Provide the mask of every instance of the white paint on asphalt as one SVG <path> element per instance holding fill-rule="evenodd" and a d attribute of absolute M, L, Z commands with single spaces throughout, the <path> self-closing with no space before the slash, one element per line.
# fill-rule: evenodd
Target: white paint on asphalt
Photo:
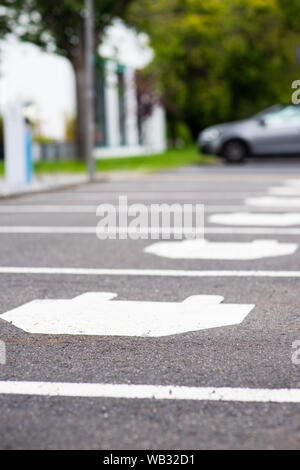
<path fill-rule="evenodd" d="M 91 193 L 95 194 L 104 193 L 119 193 L 121 192 L 125 194 L 129 193 L 140 193 L 145 191 L 148 193 L 154 193 L 158 192 L 163 193 L 175 193 L 179 194 L 191 192 L 212 193 L 221 192 L 222 188 L 226 192 L 235 194 L 244 193 L 256 193 L 264 191 L 264 185 L 260 184 L 259 188 L 256 182 L 256 188 L 250 188 L 245 189 L 244 185 L 236 186 L 236 189 L 232 187 L 232 184 L 226 184 L 223 186 L 218 185 L 218 192 L 211 183 L 203 184 L 203 182 L 196 184 L 183 183 L 180 187 L 180 191 L 178 191 L 178 183 L 164 182 L 160 182 L 157 184 L 153 182 L 142 181 L 134 184 L 133 182 L 129 185 L 119 184 L 112 186 L 103 184 L 92 187 L 91 185 L 85 186 L 80 186 L 74 189 L 72 192 L 81 193 Z"/>
<path fill-rule="evenodd" d="M 101 276 L 130 276 L 163 277 L 247 277 L 293 278 L 300 278 L 300 271 L 244 270 L 193 270 L 139 269 L 119 269 L 109 268 L 105 269 L 97 268 L 72 268 L 50 267 L 11 267 L 0 267 L 0 274 L 43 275 L 56 275 Z"/>
<path fill-rule="evenodd" d="M 299 186 L 300 188 L 300 179 L 288 179 L 284 181 L 284 184 L 291 186 L 297 186 L 295 187 Z"/>
<path fill-rule="evenodd" d="M 296 225 L 300 225 L 300 213 L 283 213 L 279 214 L 265 213 L 258 213 L 236 212 L 238 213 L 218 214 L 214 214 L 208 217 L 208 221 L 211 223 L 226 225 L 241 226 L 282 226 L 286 227 Z"/>
<path fill-rule="evenodd" d="M 110 227 L 90 226 L 11 226 L 0 226 L 0 234 L 44 234 L 49 235 L 53 234 L 76 235 L 94 235 L 101 234 L 112 235 L 114 236 L 119 234 L 134 235 L 151 235 L 170 234 L 183 236 L 183 227 L 173 227 L 167 228 L 161 227 L 122 227 L 114 226 Z M 205 227 L 204 230 L 205 234 L 242 234 L 279 235 L 300 235 L 300 228 L 261 228 L 257 227 L 253 228 L 235 227 Z M 195 235 L 195 227 L 184 227 L 184 235 Z"/>
<path fill-rule="evenodd" d="M 245 201 L 246 204 L 252 206 L 259 206 L 270 207 L 274 206 L 279 207 L 287 207 L 285 208 L 294 207 L 300 207 L 300 196 L 299 198 L 277 197 L 267 196 L 263 196 L 265 197 L 254 197 L 246 198 Z"/>
<path fill-rule="evenodd" d="M 91 213 L 96 214 L 97 205 L 0 205 L 0 213 L 4 214 L 9 213 L 14 213 L 12 214 L 19 213 Z"/>
<path fill-rule="evenodd" d="M 226 191 L 222 192 L 189 191 L 141 191 L 139 192 L 133 191 L 128 193 L 124 192 L 123 196 L 127 196 L 128 200 L 137 200 L 141 201 L 150 200 L 174 200 L 178 201 L 187 200 L 212 199 L 218 199 L 222 200 L 227 199 L 242 199 L 247 196 L 255 194 L 259 195 L 263 192 L 259 191 L 255 192 L 251 191 L 231 192 Z M 49 195 L 49 199 L 54 200 L 58 200 L 63 199 L 64 201 L 69 200 L 93 201 L 108 200 L 110 201 L 116 199 L 120 194 L 113 192 L 108 192 L 100 191 L 98 192 L 69 192 L 53 193 Z"/>
<path fill-rule="evenodd" d="M 76 205 L 72 204 L 66 205 L 54 204 L 24 205 L 26 204 L 16 205 L 7 204 L 5 205 L 0 205 L 0 214 L 37 213 L 87 213 L 96 214 L 97 205 Z M 209 205 L 205 204 L 205 213 L 222 212 L 243 211 L 245 207 L 242 205 Z M 117 212 L 122 212 L 122 206 L 111 204 Z M 283 210 L 279 207 L 272 207 L 268 210 L 277 211 Z M 255 207 L 251 210 L 261 212 L 263 209 L 259 207 Z M 149 204 L 144 206 L 149 210 L 151 209 Z M 128 207 L 124 207 L 124 211 L 128 211 Z"/>
<path fill-rule="evenodd" d="M 205 212 L 207 213 L 228 212 L 239 212 L 244 213 L 242 212 L 246 209 L 244 205 L 209 205 L 205 204 Z M 255 206 L 251 207 L 251 212 L 264 213 L 265 209 L 262 205 L 262 207 L 258 206 Z M 271 212 L 282 212 L 282 207 L 271 206 L 273 207 L 268 207 L 268 213 Z M 298 210 L 297 207 L 293 208 L 292 206 L 291 208 L 289 208 L 290 213 L 296 212 L 297 214 Z"/>
<path fill-rule="evenodd" d="M 20 381 L 0 381 L 0 394 L 5 395 L 22 395 L 55 397 L 59 396 L 68 397 L 101 398 L 136 399 L 163 400 L 182 400 L 201 401 L 224 402 L 265 403 L 300 403 L 300 389 L 269 389 L 221 387 L 197 387 L 166 385 L 147 385 L 125 384 L 72 383 Z"/>
<path fill-rule="evenodd" d="M 96 226 L 86 226 L 88 227 L 80 226 L 0 226 L 0 234 L 92 234 L 96 235 Z"/>
<path fill-rule="evenodd" d="M 205 227 L 204 230 L 205 234 L 238 234 L 269 235 L 300 235 L 300 228 L 272 228 L 266 227 L 262 228 L 256 227 L 246 227 L 248 228 L 240 227 Z"/>
<path fill-rule="evenodd" d="M 289 186 L 285 187 L 279 186 L 281 187 L 271 187 L 268 189 L 268 193 L 275 196 L 300 196 L 300 185 L 299 187 L 295 186 L 293 187 Z"/>
<path fill-rule="evenodd" d="M 0 318 L 29 333 L 42 334 L 88 335 L 150 337 L 160 337 L 213 328 L 240 324 L 251 311 L 255 305 L 235 304 L 220 304 L 225 299 L 221 296 L 209 295 L 194 295 L 181 302 L 124 301 L 111 301 L 117 294 L 106 292 L 89 292 L 69 300 L 54 299 L 36 300 L 23 305 L 1 315 Z"/>
<path fill-rule="evenodd" d="M 8 204 L 6 205 L 0 205 L 0 214 L 10 214 L 27 213 L 31 214 L 40 213 L 91 213 L 95 215 L 98 207 L 97 205 L 62 205 L 56 204 L 46 205 L 48 204 L 40 205 L 14 205 Z M 216 212 L 240 210 L 244 206 L 207 206 L 206 204 L 205 208 L 206 212 Z M 116 205 L 112 204 L 112 207 L 118 212 L 128 212 L 128 206 L 124 206 Z M 150 204 L 139 207 L 140 211 L 145 210 L 150 210 Z M 163 212 L 163 207 L 159 209 Z M 195 212 L 195 207 L 193 207 L 193 212 Z"/>
<path fill-rule="evenodd" d="M 257 240 L 245 243 L 239 242 L 214 242 L 198 239 L 186 240 L 178 242 L 168 241 L 155 243 L 145 248 L 145 252 L 159 256 L 174 259 L 195 259 L 228 260 L 249 260 L 288 255 L 295 253 L 298 248 L 298 244 L 290 243 L 281 243 L 276 240 Z"/>

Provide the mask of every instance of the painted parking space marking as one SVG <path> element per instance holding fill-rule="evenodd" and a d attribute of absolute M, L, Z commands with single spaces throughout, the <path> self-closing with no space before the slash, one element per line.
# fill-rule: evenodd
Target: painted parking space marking
<path fill-rule="evenodd" d="M 201 401 L 224 402 L 263 403 L 300 403 L 300 389 L 266 389 L 222 387 L 196 387 L 163 385 L 114 384 L 51 382 L 15 381 L 0 381 L 0 395 L 18 395 L 62 397 L 103 398 L 165 400 L 180 400 Z"/>
<path fill-rule="evenodd" d="M 72 268 L 50 267 L 0 267 L 0 274 L 41 275 L 60 275 L 93 276 L 135 276 L 139 277 L 143 276 L 150 277 L 193 277 L 242 277 L 290 278 L 300 278 L 300 271 L 282 271 L 260 270 L 190 270 L 154 269 L 140 269 L 88 268 Z"/>
<path fill-rule="evenodd" d="M 300 188 L 300 179 L 288 179 L 284 181 L 284 184 L 290 186 L 297 186 L 295 187 L 299 186 Z"/>
<path fill-rule="evenodd" d="M 246 205 L 255 206 L 263 206 L 267 207 L 271 206 L 282 207 L 300 207 L 300 197 L 298 198 L 279 197 L 273 196 L 275 197 L 269 196 L 265 196 L 263 197 L 256 197 L 246 198 L 245 201 Z"/>
<path fill-rule="evenodd" d="M 186 240 L 178 242 L 168 241 L 155 243 L 145 248 L 144 251 L 150 254 L 173 259 L 200 259 L 223 260 L 249 260 L 288 255 L 295 253 L 299 245 L 292 243 L 280 243 L 276 240 L 255 240 L 251 242 L 242 243 L 238 242 L 215 242 L 199 239 L 193 240 Z"/>
<path fill-rule="evenodd" d="M 141 183 L 140 185 L 135 187 L 129 186 L 125 187 L 119 185 L 114 188 L 108 187 L 94 188 L 78 188 L 71 192 L 68 190 L 68 194 L 72 193 L 81 194 L 81 193 L 86 194 L 115 194 L 121 192 L 128 195 L 132 194 L 136 194 L 138 195 L 145 192 L 148 194 L 157 193 L 169 195 L 169 193 L 174 194 L 186 194 L 190 193 L 201 194 L 221 194 L 221 190 L 224 189 L 224 193 L 232 195 L 262 193 L 265 189 L 264 185 L 253 189 L 241 187 L 237 189 L 232 188 L 232 185 L 227 185 L 223 188 L 219 187 L 217 191 L 209 186 L 205 186 L 201 184 L 201 189 L 199 189 L 199 184 L 194 186 L 190 184 L 189 185 L 181 186 L 180 191 L 178 191 L 178 184 L 168 185 L 167 183 L 154 186 L 150 186 L 145 183 Z"/>
<path fill-rule="evenodd" d="M 277 214 L 263 213 L 259 213 L 235 212 L 237 213 L 219 214 L 214 214 L 208 217 L 208 221 L 211 223 L 224 225 L 245 226 L 282 226 L 287 227 L 289 226 L 300 225 L 300 213 L 285 213 Z"/>
<path fill-rule="evenodd" d="M 28 205 L 22 204 L 18 205 L 7 204 L 3 205 L 0 205 L 0 214 L 22 214 L 27 213 L 32 214 L 54 213 L 87 213 L 96 214 L 97 205 L 88 205 L 90 204 L 82 205 L 70 204 L 66 205 L 56 204 L 40 204 Z M 209 205 L 205 204 L 205 213 L 224 212 L 229 212 L 238 211 L 242 212 L 246 207 L 242 205 Z M 282 207 L 269 207 L 268 211 L 278 212 L 282 211 Z M 116 211 L 120 212 L 123 210 L 122 206 L 112 204 Z M 250 210 L 258 212 L 258 213 L 266 209 L 259 207 L 254 207 Z M 150 209 L 150 205 L 145 204 L 145 208 Z M 296 211 L 298 208 L 290 208 L 291 211 Z M 124 212 L 129 208 L 124 207 Z"/>
<path fill-rule="evenodd" d="M 295 186 L 290 187 L 292 186 L 283 187 L 279 186 L 281 187 L 271 187 L 268 189 L 268 193 L 275 196 L 300 196 L 300 185 L 299 187 Z"/>
<path fill-rule="evenodd" d="M 255 306 L 243 304 L 222 304 L 224 297 L 212 295 L 194 295 L 180 302 L 124 301 L 112 300 L 118 294 L 106 292 L 89 292 L 69 300 L 35 300 L 0 315 L 0 318 L 29 333 L 46 334 L 111 336 L 159 337 L 195 331 L 240 324 Z"/>
<path fill-rule="evenodd" d="M 300 228 L 276 228 L 262 227 L 264 228 L 256 227 L 212 227 L 208 226 L 210 227 L 205 227 L 204 232 L 207 234 L 237 234 L 270 235 L 300 235 Z"/>
<path fill-rule="evenodd" d="M 178 235 L 182 236 L 183 232 L 183 227 L 137 227 L 122 227 L 114 226 L 110 227 L 90 226 L 15 226 L 0 226 L 0 234 L 36 234 L 40 235 L 44 234 L 48 235 L 52 234 L 77 235 L 92 235 L 96 236 L 97 234 L 114 235 L 124 234 L 129 236 L 132 235 L 158 235 L 163 234 L 172 235 Z M 266 227 L 262 228 L 256 227 L 213 227 L 209 226 L 204 228 L 205 234 L 238 234 L 285 235 L 300 235 L 300 228 L 272 228 Z M 195 227 L 184 227 L 184 235 L 195 235 Z"/>
<path fill-rule="evenodd" d="M 245 209 L 249 209 L 243 205 L 209 205 L 205 204 L 205 211 L 206 213 L 229 212 L 237 212 L 244 213 Z M 251 213 L 255 212 L 258 213 L 265 213 L 266 209 L 262 206 L 255 206 L 251 207 Z M 282 207 L 281 207 L 272 206 L 268 207 L 268 213 L 271 212 L 277 213 L 276 212 L 282 213 Z M 289 213 L 293 213 L 295 212 L 297 213 L 299 209 L 296 207 L 290 207 L 289 209 Z"/>
<path fill-rule="evenodd" d="M 0 214 L 5 214 L 10 213 L 14 214 L 19 213 L 80 213 L 91 213 L 96 214 L 97 205 L 35 205 L 10 205 L 0 205 Z"/>
<path fill-rule="evenodd" d="M 124 194 L 116 194 L 116 192 L 107 192 L 101 191 L 92 193 L 90 192 L 73 192 L 53 193 L 48 195 L 48 199 L 55 200 L 63 199 L 65 201 L 79 200 L 84 201 L 94 201 L 111 200 L 115 199 L 117 195 L 127 196 L 128 200 L 137 200 L 144 201 L 148 199 L 151 200 L 174 200 L 178 201 L 187 200 L 212 199 L 218 199 L 222 200 L 227 199 L 240 199 L 249 195 L 262 194 L 262 191 L 250 192 L 246 191 L 236 192 L 225 192 L 185 191 L 172 191 L 142 191 L 138 192 L 134 191 L 130 192 L 124 192 Z"/>

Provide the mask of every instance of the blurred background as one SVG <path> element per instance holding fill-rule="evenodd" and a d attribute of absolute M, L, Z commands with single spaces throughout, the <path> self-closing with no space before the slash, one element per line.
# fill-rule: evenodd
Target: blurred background
<path fill-rule="evenodd" d="M 188 163 L 214 163 L 215 156 L 198 154 L 196 144 L 197 136 L 203 129 L 220 123 L 247 118 L 275 104 L 287 105 L 291 102 L 292 84 L 299 76 L 300 44 L 300 6 L 298 0 L 157 0 L 94 0 L 93 25 L 93 156 L 96 160 L 96 169 L 101 171 L 119 169 L 156 169 Z M 35 171 L 84 171 L 86 155 L 87 90 L 86 73 L 86 3 L 82 0 L 0 0 L 0 158 L 4 155 L 3 117 L 7 106 L 14 102 L 20 103 L 32 136 L 32 155 Z M 3 162 L 0 171 L 4 172 Z"/>

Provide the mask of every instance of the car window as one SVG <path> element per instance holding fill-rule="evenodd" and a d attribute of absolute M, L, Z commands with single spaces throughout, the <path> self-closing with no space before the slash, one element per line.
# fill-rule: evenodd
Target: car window
<path fill-rule="evenodd" d="M 288 126 L 292 124 L 300 124 L 300 106 L 288 106 L 276 112 L 269 113 L 264 116 L 264 119 L 267 126 L 273 126 L 271 127 L 282 126 L 286 125 Z"/>

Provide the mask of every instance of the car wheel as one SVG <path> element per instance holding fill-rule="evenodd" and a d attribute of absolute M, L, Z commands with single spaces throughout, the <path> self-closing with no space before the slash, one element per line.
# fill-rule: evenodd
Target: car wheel
<path fill-rule="evenodd" d="M 222 154 L 223 157 L 227 163 L 242 163 L 244 162 L 246 158 L 248 153 L 246 145 L 243 142 L 237 140 L 233 141 L 227 142 L 224 146 Z"/>

